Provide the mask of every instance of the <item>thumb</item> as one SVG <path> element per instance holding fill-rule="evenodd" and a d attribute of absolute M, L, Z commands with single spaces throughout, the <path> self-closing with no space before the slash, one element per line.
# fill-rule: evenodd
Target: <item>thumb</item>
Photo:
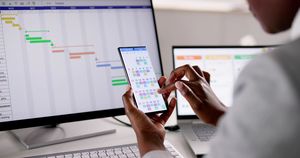
<path fill-rule="evenodd" d="M 128 87 L 126 93 L 124 94 L 122 98 L 125 109 L 126 114 L 129 119 L 131 123 L 134 128 L 137 128 L 137 126 L 142 125 L 140 124 L 147 121 L 150 122 L 147 116 L 141 111 L 137 108 L 134 102 L 133 97 L 133 92 L 131 88 L 132 87 Z"/>
<path fill-rule="evenodd" d="M 135 105 L 133 98 L 133 93 L 131 87 L 128 87 L 126 93 L 122 96 L 122 100 L 124 105 L 126 114 L 130 117 L 132 115 L 134 115 L 139 112 Z"/>

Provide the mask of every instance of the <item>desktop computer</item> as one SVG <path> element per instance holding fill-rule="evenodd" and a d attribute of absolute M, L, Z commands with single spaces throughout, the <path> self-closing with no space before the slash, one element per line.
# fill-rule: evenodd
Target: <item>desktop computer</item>
<path fill-rule="evenodd" d="M 124 113 L 121 97 L 128 84 L 118 52 L 118 47 L 122 47 L 140 45 L 147 46 L 157 77 L 163 75 L 153 9 L 152 0 L 0 0 L 0 131 L 7 130 L 15 130 L 11 133 L 29 148 L 52 144 L 61 142 L 57 140 L 42 143 L 36 141 L 37 137 L 31 134 L 37 129 L 24 131 L 24 128 L 40 126 L 55 126 L 62 123 L 120 115 Z M 44 128 L 39 134 L 47 133 L 48 128 Z M 73 136 L 74 139 L 84 138 L 84 136 Z M 31 135 L 32 141 L 28 141 L 27 135 Z M 61 138 L 66 141 L 73 140 L 71 138 Z M 86 136 L 96 136 L 90 133 Z M 113 130 L 104 133 L 115 132 Z"/>

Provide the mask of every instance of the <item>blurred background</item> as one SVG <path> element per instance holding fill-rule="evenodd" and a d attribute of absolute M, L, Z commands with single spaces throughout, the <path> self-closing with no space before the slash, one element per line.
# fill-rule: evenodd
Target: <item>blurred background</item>
<path fill-rule="evenodd" d="M 164 73 L 168 76 L 171 71 L 173 66 L 172 62 L 171 49 L 173 45 L 258 45 L 279 44 L 288 41 L 290 38 L 290 33 L 286 32 L 275 35 L 270 35 L 265 33 L 256 20 L 248 10 L 247 0 L 153 0 L 155 10 L 158 33 L 164 69 Z"/>

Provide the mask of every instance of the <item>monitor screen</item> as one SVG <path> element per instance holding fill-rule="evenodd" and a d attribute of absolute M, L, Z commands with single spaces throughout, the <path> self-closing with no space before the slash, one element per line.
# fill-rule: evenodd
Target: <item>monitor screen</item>
<path fill-rule="evenodd" d="M 212 89 L 220 100 L 227 106 L 230 107 L 232 104 L 232 96 L 233 92 L 234 84 L 239 74 L 247 63 L 253 59 L 260 53 L 268 51 L 271 47 L 262 46 L 252 47 L 232 47 L 230 46 L 226 47 L 173 47 L 173 54 L 174 64 L 175 68 L 187 64 L 200 66 L 201 70 L 209 72 L 211 76 L 210 84 Z M 178 92 L 176 92 L 177 98 L 177 112 L 178 117 L 191 116 L 195 116 L 195 114 L 190 106 L 183 96 Z"/>
<path fill-rule="evenodd" d="M 34 0 L 28 1 L 0 0 L 0 109 L 0 129 L 18 128 L 22 127 L 64 122 L 101 117 L 111 116 L 124 113 L 121 96 L 128 84 L 118 52 L 118 47 L 143 45 L 147 47 L 157 76 L 162 76 L 162 71 L 152 4 L 151 0 Z"/>

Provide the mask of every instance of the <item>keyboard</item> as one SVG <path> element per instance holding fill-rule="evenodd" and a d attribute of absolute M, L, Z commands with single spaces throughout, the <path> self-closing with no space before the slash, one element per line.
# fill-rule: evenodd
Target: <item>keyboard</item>
<path fill-rule="evenodd" d="M 208 141 L 215 135 L 216 129 L 215 127 L 207 124 L 195 124 L 191 126 L 193 131 L 196 135 L 200 141 Z"/>
<path fill-rule="evenodd" d="M 42 155 L 30 157 L 25 157 L 28 158 L 139 158 L 140 156 L 137 144 L 129 144 L 125 145 L 114 146 L 108 147 L 91 149 L 66 152 L 57 153 L 46 155 Z M 181 154 L 175 149 L 173 145 L 168 142 L 165 142 L 165 146 L 168 151 L 169 151 L 173 158 L 183 158 Z"/>

